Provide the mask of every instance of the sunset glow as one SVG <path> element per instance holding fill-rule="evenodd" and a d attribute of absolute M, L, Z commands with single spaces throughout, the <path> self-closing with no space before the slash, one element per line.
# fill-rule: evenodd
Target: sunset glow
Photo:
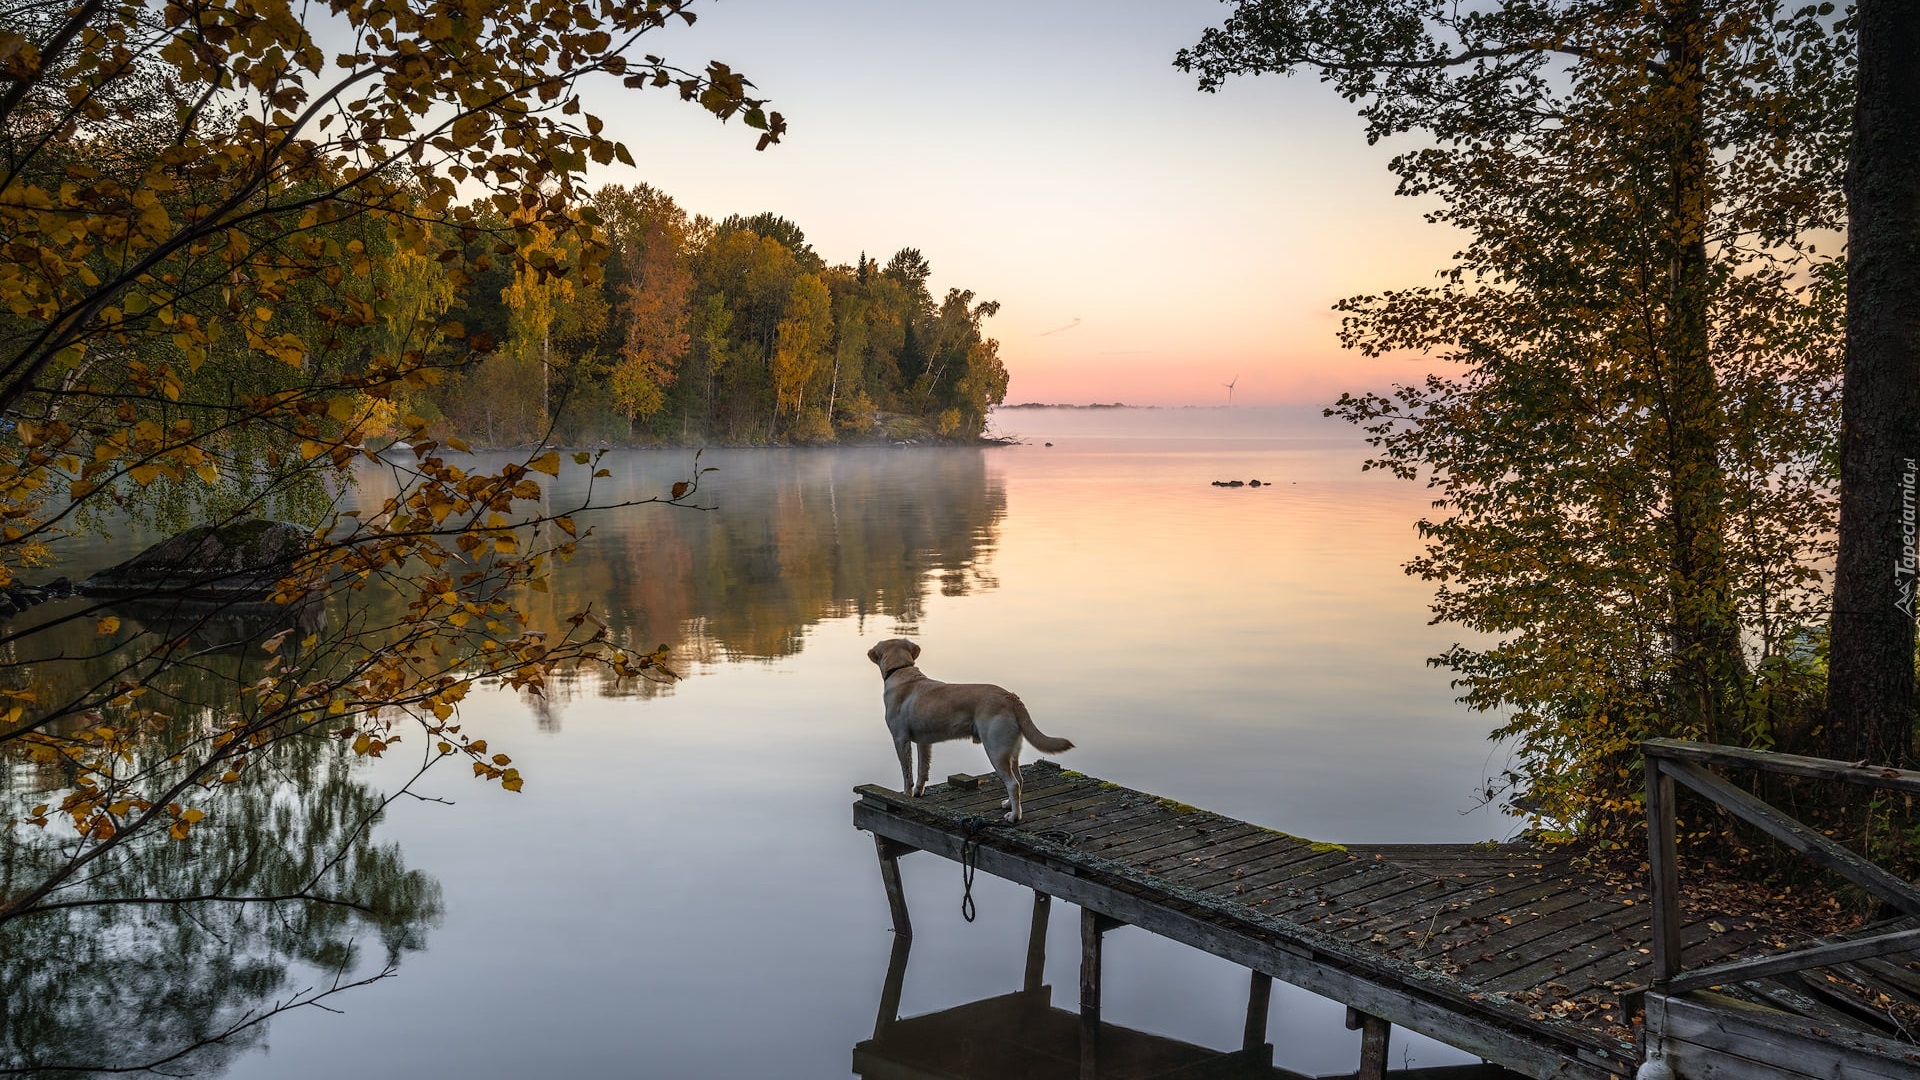
<path fill-rule="evenodd" d="M 662 36 L 662 48 L 683 64 L 721 55 L 772 97 L 792 126 L 783 144 L 757 154 L 744 128 L 718 125 L 661 94 L 610 94 L 592 103 L 636 154 L 637 168 L 602 170 L 605 182 L 651 182 L 693 211 L 713 216 L 770 211 L 796 221 L 829 263 L 886 257 L 902 246 L 919 246 L 932 263 L 935 295 L 957 286 L 1004 304 L 990 325 L 1012 378 L 1007 401 L 1225 404 L 1224 384 L 1238 376 L 1235 404 L 1323 403 L 1344 389 L 1382 386 L 1412 370 L 1406 362 L 1384 364 L 1341 352 L 1331 305 L 1344 296 L 1427 283 L 1457 245 L 1450 231 L 1424 222 L 1419 201 L 1395 198 L 1386 163 L 1395 147 L 1367 147 L 1352 106 L 1310 79 L 1245 79 L 1217 95 L 1202 94 L 1170 61 L 1224 10 L 1210 0 L 1102 4 L 1095 23 L 1082 5 L 991 2 L 969 6 L 965 20 L 940 7 L 852 0 L 796 5 L 767 0 L 728 0 L 705 9 L 695 33 Z"/>

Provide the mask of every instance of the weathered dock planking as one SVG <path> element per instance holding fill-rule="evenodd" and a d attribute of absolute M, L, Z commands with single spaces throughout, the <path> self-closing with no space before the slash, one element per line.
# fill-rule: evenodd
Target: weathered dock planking
<path fill-rule="evenodd" d="M 1029 950 L 1043 949 L 1047 896 L 1082 907 L 1082 1021 L 1087 1070 L 1098 1045 L 1100 940 L 1114 926 L 1136 926 L 1233 961 L 1253 971 L 1248 1029 L 1265 1024 L 1265 979 L 1276 978 L 1349 1005 L 1351 1026 L 1363 1029 L 1361 1077 L 1378 1076 L 1385 1065 L 1389 1025 L 1407 1027 L 1539 1080 L 1591 1080 L 1632 1075 L 1640 1058 L 1634 1010 L 1650 980 L 1654 938 L 1647 893 L 1584 875 L 1562 856 L 1528 845 L 1337 845 L 1317 843 L 1040 763 L 1024 769 L 1026 819 L 1015 827 L 997 824 L 1001 786 L 960 777 L 916 800 L 871 784 L 857 788 L 853 823 L 875 835 L 896 932 L 912 934 L 896 859 L 913 850 L 931 851 L 1036 890 L 1035 938 Z M 1680 919 L 1676 934 L 1690 964 L 1711 964 L 1807 943 L 1805 939 L 1741 916 L 1695 910 Z M 1751 1002 L 1793 1009 L 1792 1020 L 1813 1024 L 1872 1012 L 1857 992 L 1834 989 L 1823 969 L 1720 988 Z M 1920 974 L 1906 957 L 1850 965 L 1872 994 L 1920 994 Z"/>

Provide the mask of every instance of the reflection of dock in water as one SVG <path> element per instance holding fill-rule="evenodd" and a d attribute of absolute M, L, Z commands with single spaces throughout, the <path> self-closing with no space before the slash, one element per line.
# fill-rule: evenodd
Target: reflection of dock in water
<path fill-rule="evenodd" d="M 1076 1080 L 1080 1077 L 1081 1015 L 1052 1005 L 1052 988 L 1040 985 L 910 1018 L 895 1017 L 911 939 L 896 939 L 873 1037 L 854 1046 L 852 1072 L 865 1080 Z M 1103 1023 L 1099 1029 L 1100 1080 L 1314 1080 L 1306 1075 L 1273 1067 L 1273 1047 L 1261 1040 L 1265 1032 L 1250 1024 L 1247 1045 L 1232 1051 L 1211 1049 L 1163 1036 Z M 1397 1080 L 1518 1080 L 1513 1074 L 1490 1064 L 1396 1071 Z"/>

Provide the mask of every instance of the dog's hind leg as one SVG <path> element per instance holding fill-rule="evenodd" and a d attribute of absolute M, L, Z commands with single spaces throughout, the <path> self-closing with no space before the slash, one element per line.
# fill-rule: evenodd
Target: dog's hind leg
<path fill-rule="evenodd" d="M 1009 762 L 1002 774 L 1008 793 L 1008 797 L 1004 805 L 1009 809 L 1004 819 L 1010 823 L 1020 822 L 1022 815 L 1022 783 L 1017 759 Z"/>
<path fill-rule="evenodd" d="M 903 777 L 903 793 L 911 797 L 917 794 L 914 789 L 911 768 L 911 749 L 909 741 L 904 738 L 899 738 L 894 741 Z"/>
<path fill-rule="evenodd" d="M 923 794 L 927 787 L 930 773 L 931 743 L 917 743 L 918 756 L 918 778 L 917 783 L 912 792 L 913 796 L 917 797 Z"/>
<path fill-rule="evenodd" d="M 1016 733 L 1010 745 L 988 745 L 989 760 L 995 772 L 1003 782 L 1008 793 L 1003 805 L 1007 810 L 1005 820 L 1010 823 L 1016 823 L 1021 820 L 1022 812 L 1021 800 L 1022 788 L 1019 760 L 1020 744 Z"/>

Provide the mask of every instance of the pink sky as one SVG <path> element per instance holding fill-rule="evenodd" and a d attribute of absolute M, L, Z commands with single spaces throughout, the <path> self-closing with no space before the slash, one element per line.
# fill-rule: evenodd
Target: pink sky
<path fill-rule="evenodd" d="M 931 262 L 936 295 L 955 285 L 1004 305 L 989 325 L 1012 377 L 1008 401 L 1219 404 L 1236 375 L 1235 404 L 1324 403 L 1342 391 L 1420 375 L 1422 360 L 1372 361 L 1339 350 L 1331 304 L 1343 296 L 1426 283 L 1455 247 L 1449 232 L 1423 222 L 1419 202 L 1392 197 L 1391 147 L 1367 147 L 1354 109 L 1312 78 L 1240 80 L 1218 95 L 1202 95 L 1169 61 L 1229 9 L 1211 0 L 988 0 L 960 7 L 893 0 L 730 0 L 701 4 L 698 25 L 649 38 L 645 48 L 694 68 L 716 57 L 747 73 L 791 122 L 785 143 L 757 155 L 745 127 L 719 124 L 665 94 L 612 94 L 589 104 L 634 151 L 638 168 L 603 171 L 605 182 L 651 182 L 697 213 L 774 212 L 795 220 L 829 262 L 851 262 L 861 251 L 883 260 L 902 245 L 919 247 Z"/>

